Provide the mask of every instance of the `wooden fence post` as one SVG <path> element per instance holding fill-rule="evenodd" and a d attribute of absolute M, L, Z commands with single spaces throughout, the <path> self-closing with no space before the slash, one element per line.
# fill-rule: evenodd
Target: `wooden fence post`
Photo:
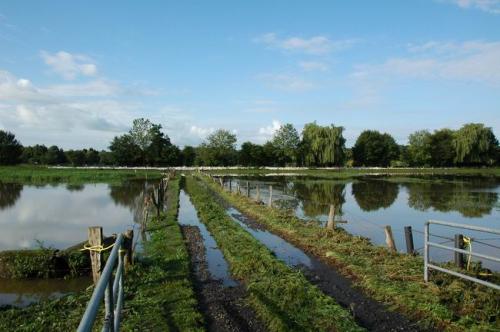
<path fill-rule="evenodd" d="M 220 185 L 223 190 L 224 185 L 223 182 L 223 178 L 221 177 L 220 176 L 219 181 Z"/>
<path fill-rule="evenodd" d="M 454 255 L 455 265 L 460 268 L 464 268 L 464 254 L 456 252 L 454 252 Z M 455 248 L 460 249 L 464 249 L 464 245 L 463 236 L 462 234 L 455 234 L 454 241 L 455 239 Z"/>
<path fill-rule="evenodd" d="M 384 227 L 386 238 L 386 243 L 390 250 L 393 251 L 397 251 L 397 250 L 394 239 L 391 226 L 389 225 L 388 225 Z"/>
<path fill-rule="evenodd" d="M 407 252 L 409 254 L 415 254 L 414 244 L 412 232 L 412 227 L 410 226 L 405 226 L 404 228 L 406 244 Z"/>
<path fill-rule="evenodd" d="M 134 233 L 133 229 L 128 229 L 124 235 L 125 246 L 124 246 L 126 251 L 125 253 L 125 257 L 124 261 L 126 270 L 129 266 L 133 265 L 133 245 Z"/>
<path fill-rule="evenodd" d="M 328 218 L 327 225 L 327 229 L 329 229 L 333 230 L 335 227 L 334 218 L 335 220 L 335 206 L 332 204 L 330 204 L 330 206 Z"/>
<path fill-rule="evenodd" d="M 249 197 L 250 197 L 250 190 L 249 181 L 247 181 L 246 184 L 246 196 Z"/>
<path fill-rule="evenodd" d="M 99 251 L 90 250 L 91 265 L 92 269 L 92 274 L 94 285 L 97 284 L 101 274 L 102 268 L 102 253 Z M 103 232 L 102 227 L 98 226 L 88 227 L 88 242 L 91 247 L 99 246 L 103 246 Z"/>
<path fill-rule="evenodd" d="M 269 205 L 272 206 L 273 200 L 273 187 L 274 186 L 270 185 L 270 194 L 269 201 Z"/>
<path fill-rule="evenodd" d="M 231 194 L 232 190 L 232 180 L 230 177 L 229 182 L 229 191 Z"/>
<path fill-rule="evenodd" d="M 260 202 L 260 187 L 258 183 L 256 186 L 256 196 L 255 200 L 258 202 Z"/>

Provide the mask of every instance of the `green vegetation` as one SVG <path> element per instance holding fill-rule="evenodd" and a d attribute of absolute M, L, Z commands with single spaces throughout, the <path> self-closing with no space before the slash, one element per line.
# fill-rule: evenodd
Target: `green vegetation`
<path fill-rule="evenodd" d="M 139 178 L 148 178 L 152 179 L 162 177 L 162 172 L 155 170 L 99 169 L 56 168 L 51 168 L 40 166 L 5 166 L 0 168 L 0 182 L 9 182 L 32 183 L 36 184 L 57 183 L 62 182 L 70 184 L 99 183 L 99 182 L 114 183 L 118 183 L 128 179 Z"/>
<path fill-rule="evenodd" d="M 397 160 L 399 156 L 399 148 L 392 136 L 386 133 L 382 134 L 377 131 L 367 130 L 361 133 L 352 149 L 353 163 L 356 166 L 380 166 L 385 167 L 390 166 L 392 161 Z"/>
<path fill-rule="evenodd" d="M 423 261 L 421 257 L 389 252 L 386 248 L 372 245 L 367 239 L 351 235 L 341 229 L 330 230 L 320 227 L 316 222 L 306 222 L 284 211 L 260 205 L 243 196 L 228 194 L 210 180 L 203 178 L 204 182 L 241 211 L 254 218 L 271 231 L 338 268 L 343 274 L 353 279 L 358 286 L 375 299 L 388 304 L 393 308 L 420 322 L 423 327 L 442 329 L 450 331 L 477 331 L 498 330 L 500 326 L 498 311 L 500 300 L 496 291 L 440 273 L 432 273 L 431 282 L 427 284 L 422 281 Z M 495 274 L 492 281 L 498 283 L 500 278 Z"/>
<path fill-rule="evenodd" d="M 203 331 L 203 319 L 197 308 L 197 303 L 189 276 L 189 258 L 177 220 L 179 189 L 179 178 L 169 181 L 168 193 L 167 210 L 159 219 L 153 219 L 149 225 L 150 233 L 150 240 L 144 244 L 144 257 L 135 264 L 126 274 L 123 324 L 122 331 Z M 92 287 L 83 292 L 55 300 L 45 301 L 22 309 L 18 308 L 8 308 L 0 309 L 0 331 L 74 331 L 79 323 L 91 294 Z M 102 322 L 102 311 L 98 322 Z"/>
<path fill-rule="evenodd" d="M 198 213 L 200 218 L 214 237 L 230 266 L 231 271 L 234 277 L 244 282 L 249 292 L 249 301 L 259 316 L 267 325 L 270 331 L 357 331 L 362 329 L 357 326 L 350 314 L 333 300 L 307 281 L 301 272 L 292 270 L 283 263 L 275 258 L 272 253 L 229 217 L 222 206 L 215 202 L 213 196 L 192 177 L 188 177 L 186 181 L 186 188 Z"/>
<path fill-rule="evenodd" d="M 80 252 L 78 249 L 61 251 L 44 248 L 33 250 L 0 251 L 0 278 L 26 279 L 27 278 L 49 278 L 87 275 L 90 267 L 90 261 L 87 253 Z"/>
<path fill-rule="evenodd" d="M 179 177 L 169 180 L 167 191 L 167 209 L 160 219 L 153 218 L 148 225 L 150 238 L 144 245 L 144 259 L 133 268 L 134 279 L 126 281 L 126 292 L 133 298 L 126 298 L 124 310 L 125 314 L 123 330 L 133 331 L 138 329 L 146 331 L 203 331 L 203 318 L 197 309 L 197 302 L 190 278 L 189 256 L 177 220 L 179 204 Z"/>
<path fill-rule="evenodd" d="M 303 166 L 312 167 L 347 166 L 408 167 L 472 167 L 500 165 L 500 146 L 491 128 L 479 123 L 464 124 L 459 130 L 443 129 L 437 130 L 432 134 L 426 130 L 420 130 L 408 136 L 408 145 L 398 145 L 392 135 L 372 130 L 363 130 L 352 149 L 345 146 L 346 141 L 343 135 L 344 128 L 340 126 L 321 126 L 313 122 L 305 124 L 301 137 L 295 127 L 289 123 L 283 125 L 276 131 L 271 139 L 262 145 L 245 141 L 237 151 L 237 135 L 225 129 L 219 129 L 209 135 L 205 141 L 197 147 L 187 146 L 180 150 L 162 130 L 162 126 L 142 117 L 134 120 L 131 128 L 128 133 L 115 137 L 109 145 L 109 150 L 98 151 L 91 148 L 87 149 L 65 151 L 55 145 L 48 148 L 43 145 L 38 145 L 22 147 L 12 133 L 0 130 L 0 165 L 11 165 L 15 164 L 91 166 L 99 165 L 146 166 Z"/>

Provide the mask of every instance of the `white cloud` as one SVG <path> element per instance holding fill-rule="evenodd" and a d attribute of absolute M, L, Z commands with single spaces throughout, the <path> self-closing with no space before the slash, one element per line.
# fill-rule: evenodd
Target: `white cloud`
<path fill-rule="evenodd" d="M 99 98 L 86 98 L 80 99 L 73 97 L 79 95 L 74 91 L 66 92 L 60 89 L 38 87 L 29 80 L 24 78 L 17 78 L 9 72 L 0 70 L 0 117 L 3 127 L 7 128 L 20 137 L 24 144 L 40 143 L 45 144 L 56 144 L 66 147 L 69 141 L 80 135 L 81 141 L 75 143 L 80 147 L 85 144 L 93 145 L 97 147 L 104 147 L 116 133 L 126 130 L 133 118 L 133 111 L 138 107 L 132 103 L 125 103 Z M 80 89 L 74 84 L 76 91 L 83 91 L 87 85 L 83 84 Z M 46 141 L 51 137 L 57 137 L 57 141 Z"/>
<path fill-rule="evenodd" d="M 113 96 L 118 94 L 121 90 L 119 86 L 115 83 L 100 79 L 96 79 L 85 83 L 75 84 L 69 84 L 51 85 L 41 91 L 48 94 L 52 96 L 67 97 L 81 96 L 84 97 L 96 97 Z"/>
<path fill-rule="evenodd" d="M 328 66 L 328 65 L 322 62 L 312 61 L 301 61 L 300 63 L 299 61 L 299 66 L 305 71 L 309 71 L 307 72 L 314 71 L 327 71 L 329 67 Z"/>
<path fill-rule="evenodd" d="M 258 76 L 258 79 L 262 80 L 267 86 L 281 90 L 292 92 L 302 92 L 310 90 L 314 87 L 314 84 L 311 82 L 294 75 L 284 74 L 262 74 Z"/>
<path fill-rule="evenodd" d="M 351 39 L 332 41 L 327 37 L 319 35 L 308 38 L 296 37 L 280 38 L 274 33 L 266 33 L 254 39 L 256 43 L 263 44 L 271 48 L 274 48 L 290 52 L 300 52 L 313 55 L 323 55 L 335 51 L 351 47 L 357 40 Z"/>
<path fill-rule="evenodd" d="M 215 128 L 207 128 L 201 127 L 194 125 L 193 124 L 190 128 L 189 132 L 194 135 L 195 135 L 201 139 L 204 139 L 209 135 L 214 132 L 215 132 Z"/>
<path fill-rule="evenodd" d="M 273 120 L 272 124 L 269 126 L 259 128 L 259 136 L 262 137 L 269 139 L 270 138 L 281 128 L 281 122 L 277 120 Z"/>
<path fill-rule="evenodd" d="M 46 64 L 55 72 L 67 80 L 71 80 L 76 78 L 79 76 L 96 76 L 98 71 L 94 60 L 86 55 L 77 54 L 73 54 L 63 51 L 52 54 L 41 50 L 40 55 Z"/>
<path fill-rule="evenodd" d="M 462 8 L 467 9 L 477 9 L 481 10 L 485 12 L 496 14 L 500 14 L 500 0 L 443 0 L 449 3 L 452 3 Z"/>
<path fill-rule="evenodd" d="M 442 43 L 434 41 L 420 45 L 412 45 L 408 47 L 409 54 L 403 57 L 391 58 L 380 64 L 358 66 L 352 76 L 360 79 L 365 78 L 383 77 L 387 78 L 396 77 L 402 77 L 422 79 L 439 79 L 469 81 L 496 85 L 500 84 L 500 42 L 469 41 L 461 43 Z"/>

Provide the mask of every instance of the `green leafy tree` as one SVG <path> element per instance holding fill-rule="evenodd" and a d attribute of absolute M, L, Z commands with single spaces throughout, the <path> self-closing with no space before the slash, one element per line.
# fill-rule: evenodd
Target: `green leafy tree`
<path fill-rule="evenodd" d="M 126 134 L 119 136 L 115 137 L 111 143 L 109 148 L 113 155 L 114 162 L 119 165 L 133 166 L 138 165 L 142 163 L 142 152 L 141 148 L 137 145 L 131 135 Z"/>
<path fill-rule="evenodd" d="M 142 118 L 137 119 L 133 120 L 132 128 L 130 129 L 129 133 L 133 142 L 144 152 L 150 145 L 153 139 L 153 131 L 152 131 L 154 124 L 150 120 Z"/>
<path fill-rule="evenodd" d="M 210 166 L 227 166 L 232 165 L 235 163 L 237 155 L 235 146 L 237 139 L 235 134 L 223 129 L 219 129 L 208 136 L 205 142 L 201 144 L 197 158 L 197 163 L 201 165 Z"/>
<path fill-rule="evenodd" d="M 34 145 L 36 146 L 24 147 L 23 150 L 21 157 L 23 163 L 36 164 L 41 164 L 45 163 L 44 159 L 46 154 L 48 150 L 46 146 L 42 145 Z"/>
<path fill-rule="evenodd" d="M 442 130 L 437 130 L 430 136 L 430 140 L 429 145 L 430 145 L 431 165 L 437 167 L 448 167 L 454 165 L 455 155 L 455 150 L 453 144 L 454 135 L 454 131 L 449 129 L 440 129 Z"/>
<path fill-rule="evenodd" d="M 386 167 L 390 165 L 391 161 L 399 159 L 399 147 L 396 143 L 393 137 L 386 133 L 383 134 L 377 131 L 367 130 L 361 133 L 356 142 L 353 148 L 353 154 L 354 164 L 357 166 L 377 166 Z"/>
<path fill-rule="evenodd" d="M 300 141 L 300 137 L 297 131 L 293 125 L 288 123 L 279 128 L 274 135 L 271 141 L 275 151 L 276 161 L 280 166 L 284 166 L 291 163 L 295 164 L 297 159 L 297 149 L 299 145 Z"/>
<path fill-rule="evenodd" d="M 10 165 L 17 164 L 21 161 L 21 157 L 23 150 L 22 146 L 16 138 L 14 134 L 6 131 L 0 130 L 0 165 Z"/>
<path fill-rule="evenodd" d="M 266 165 L 266 159 L 265 152 L 263 146 L 249 142 L 244 142 L 241 146 L 238 156 L 239 164 L 243 166 L 259 166 Z"/>
<path fill-rule="evenodd" d="M 66 156 L 63 150 L 58 147 L 54 145 L 48 148 L 42 159 L 44 164 L 53 165 L 59 165 L 63 164 L 67 162 Z"/>
<path fill-rule="evenodd" d="M 65 152 L 66 157 L 69 163 L 73 166 L 82 166 L 86 165 L 86 155 L 85 151 L 81 150 L 69 150 Z"/>
<path fill-rule="evenodd" d="M 496 156 L 496 152 L 498 148 L 498 142 L 491 128 L 479 123 L 470 123 L 463 126 L 455 133 L 453 143 L 454 148 L 456 153 L 455 158 L 455 162 L 460 165 L 491 165 L 495 162 Z"/>
<path fill-rule="evenodd" d="M 180 152 L 178 148 L 171 143 L 170 138 L 161 131 L 162 126 L 158 124 L 151 124 L 148 135 L 149 139 L 149 144 L 146 148 L 145 151 L 147 163 L 150 165 L 161 166 L 169 166 L 178 165 L 180 157 Z"/>
<path fill-rule="evenodd" d="M 343 164 L 345 157 L 345 140 L 343 136 L 344 127 L 337 127 L 333 125 L 327 126 L 320 126 L 313 122 L 305 125 L 302 134 L 303 137 L 300 149 L 303 154 L 302 159 L 305 165 L 310 166 L 338 166 Z"/>
<path fill-rule="evenodd" d="M 410 160 L 410 165 L 415 166 L 430 166 L 431 160 L 431 135 L 429 131 L 425 130 L 420 130 L 410 134 L 409 139 L 408 152 Z"/>
<path fill-rule="evenodd" d="M 192 166 L 195 164 L 196 154 L 196 150 L 194 147 L 190 146 L 186 146 L 182 149 L 181 154 L 182 166 Z"/>
<path fill-rule="evenodd" d="M 97 165 L 100 163 L 100 159 L 99 152 L 92 148 L 87 149 L 89 150 L 85 149 L 83 151 L 85 154 L 85 161 L 86 165 Z"/>

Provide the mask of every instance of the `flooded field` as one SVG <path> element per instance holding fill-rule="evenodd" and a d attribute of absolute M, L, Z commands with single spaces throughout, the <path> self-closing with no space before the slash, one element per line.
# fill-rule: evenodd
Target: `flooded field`
<path fill-rule="evenodd" d="M 267 204 L 269 200 L 269 186 L 272 185 L 273 205 L 293 211 L 299 218 L 307 220 L 316 220 L 325 226 L 330 210 L 330 205 L 334 206 L 336 226 L 341 227 L 353 234 L 367 237 L 375 244 L 385 245 L 384 225 L 391 225 L 398 251 L 406 251 L 404 232 L 404 226 L 412 226 L 415 246 L 420 253 L 423 249 L 423 234 L 425 221 L 432 219 L 500 229 L 500 179 L 496 177 L 459 177 L 455 176 L 391 177 L 368 176 L 342 180 L 307 177 L 267 176 L 253 177 L 239 176 L 225 179 L 225 187 L 234 191 L 239 187 L 243 195 L 247 194 L 247 181 L 250 186 L 249 196 L 256 198 L 258 184 L 260 200 Z M 452 245 L 455 232 L 473 237 L 474 251 L 496 255 L 500 255 L 500 239 L 494 235 L 434 226 L 431 229 L 431 241 Z M 439 261 L 452 260 L 452 252 L 431 248 L 432 259 Z M 482 265 L 500 271 L 500 265 L 485 260 Z"/>
<path fill-rule="evenodd" d="M 134 180 L 118 184 L 107 184 L 103 183 L 78 185 L 59 184 L 33 185 L 13 183 L 0 183 L 0 250 L 12 250 L 44 248 L 64 249 L 86 240 L 88 226 L 102 225 L 105 235 L 122 232 L 134 227 L 136 239 L 140 238 L 140 224 L 143 217 L 144 201 L 145 195 L 154 183 L 141 180 Z M 60 279 L 38 280 L 0 280 L 0 305 L 24 306 L 45 299 L 53 298 L 81 290 L 89 286 L 91 282 L 91 278 L 78 278 L 67 280 Z"/>
<path fill-rule="evenodd" d="M 0 250 L 34 249 L 41 246 L 62 249 L 86 240 L 87 236 L 87 227 L 99 225 L 103 227 L 105 235 L 122 232 L 128 228 L 137 228 L 142 217 L 145 192 L 153 185 L 145 181 L 133 180 L 119 185 L 103 184 L 68 185 L 64 184 L 28 185 L 12 183 L 0 183 L 0 226 L 2 230 L 0 234 Z"/>

